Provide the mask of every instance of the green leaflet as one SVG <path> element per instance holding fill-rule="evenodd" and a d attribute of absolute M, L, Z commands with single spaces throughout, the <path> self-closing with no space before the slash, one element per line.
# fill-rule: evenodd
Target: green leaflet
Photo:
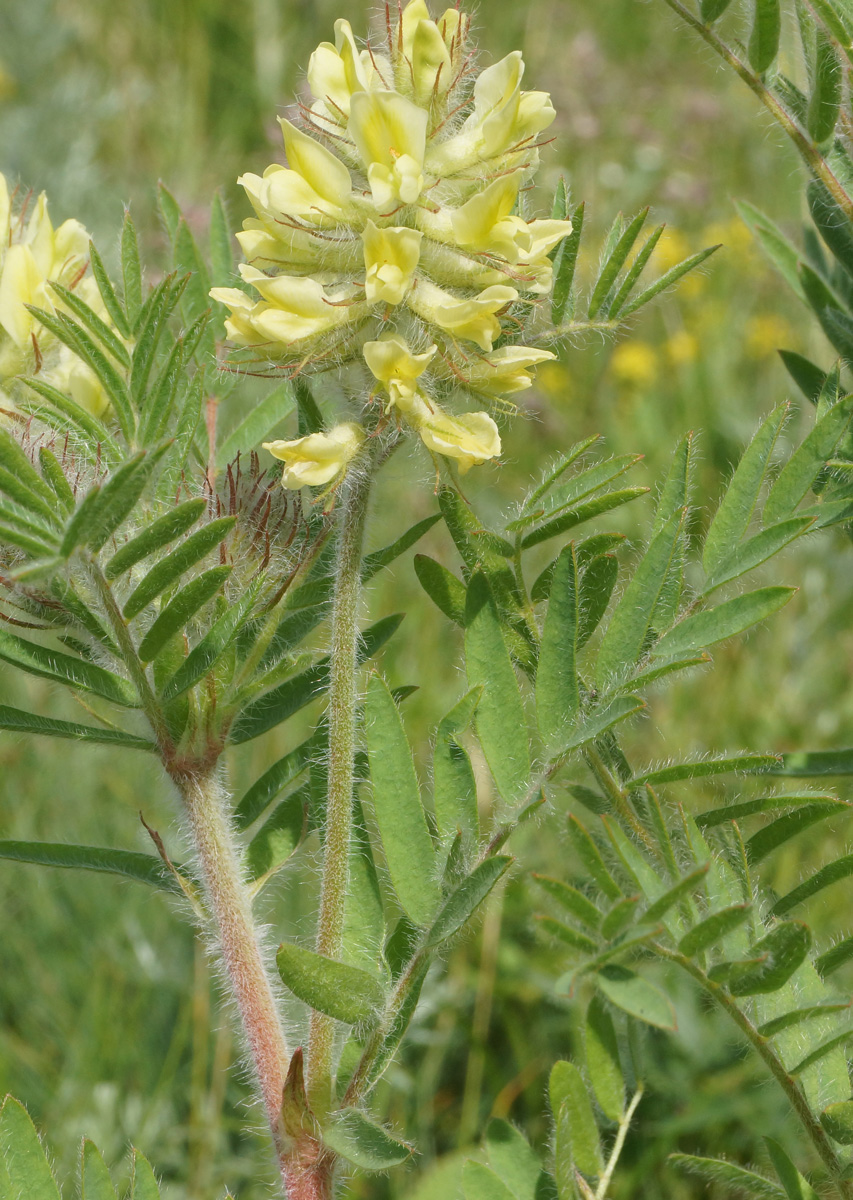
<path fill-rule="evenodd" d="M 560 554 L 554 572 L 536 674 L 536 712 L 541 737 L 547 747 L 560 748 L 570 733 L 580 709 L 580 691 L 576 665 L 579 621 L 577 564 L 573 545 L 569 544 Z"/>
<path fill-rule="evenodd" d="M 850 1000 L 843 1002 L 825 1002 L 790 1011 L 759 1026 L 758 1031 L 763 1037 L 771 1037 L 780 1032 L 802 1022 L 847 1010 L 851 1007 Z"/>
<path fill-rule="evenodd" d="M 55 281 L 49 281 L 48 287 L 62 300 L 63 306 L 74 313 L 101 345 L 114 359 L 120 366 L 126 369 L 130 367 L 130 357 L 124 345 L 111 329 L 89 306 L 76 292 L 63 286 Z"/>
<path fill-rule="evenodd" d="M 755 5 L 753 23 L 747 48 L 749 63 L 758 74 L 762 74 L 768 70 L 778 54 L 781 29 L 781 11 L 780 0 L 754 0 Z"/>
<path fill-rule="evenodd" d="M 142 303 L 142 272 L 135 228 L 128 211 L 126 209 L 121 238 L 121 266 L 125 307 L 132 331 L 135 327 Z"/>
<path fill-rule="evenodd" d="M 576 462 L 583 454 L 600 440 L 600 435 L 594 435 L 574 444 L 568 451 L 561 455 L 548 470 L 542 481 L 526 498 L 521 509 L 522 513 L 529 513 L 564 474 L 572 464 Z"/>
<path fill-rule="evenodd" d="M 452 621 L 464 627 L 466 595 L 465 585 L 451 572 L 441 564 L 427 555 L 417 554 L 414 558 L 414 566 L 417 577 L 424 590 L 442 612 Z"/>
<path fill-rule="evenodd" d="M 468 754 L 459 744 L 457 738 L 469 725 L 481 696 L 482 690 L 474 687 L 439 721 L 433 755 L 433 799 L 436 820 L 440 836 L 445 840 L 452 837 L 458 829 L 471 846 L 478 845 L 480 833 L 476 788 L 476 781 Z"/>
<path fill-rule="evenodd" d="M 747 201 L 736 201 L 735 206 L 740 216 L 758 242 L 764 252 L 795 294 L 805 302 L 805 297 L 800 279 L 798 268 L 800 252 L 771 219 Z M 790 352 L 784 351 L 783 357 Z"/>
<path fill-rule="evenodd" d="M 811 945 L 811 931 L 800 922 L 788 921 L 776 925 L 767 935 L 749 949 L 750 959 L 743 962 L 734 962 L 721 964 L 710 971 L 710 978 L 716 982 L 721 982 L 736 996 L 747 996 L 767 994 L 777 990 L 785 983 L 804 960 Z"/>
<path fill-rule="evenodd" d="M 750 571 L 776 554 L 791 542 L 816 524 L 816 517 L 804 514 L 774 524 L 756 534 L 743 543 L 728 557 L 723 561 L 707 582 L 704 590 L 705 596 L 723 584 L 731 581 Z"/>
<path fill-rule="evenodd" d="M 805 804 L 772 822 L 748 839 L 745 847 L 748 860 L 751 865 L 756 864 L 785 842 L 820 821 L 850 809 L 845 802 L 835 799 L 811 804 Z"/>
<path fill-rule="evenodd" d="M 779 899 L 771 910 L 774 916 L 782 916 L 798 905 L 832 884 L 853 875 L 853 853 L 837 859 L 823 867 Z"/>
<path fill-rule="evenodd" d="M 250 878 L 256 880 L 281 866 L 288 860 L 302 840 L 306 830 L 306 810 L 309 798 L 309 786 L 305 785 L 292 793 L 277 806 L 252 839 L 247 847 L 246 856 Z"/>
<path fill-rule="evenodd" d="M 681 657 L 696 652 L 741 633 L 771 616 L 785 605 L 796 592 L 797 588 L 777 586 L 762 588 L 734 597 L 710 609 L 685 617 L 659 639 L 650 651 L 654 657 Z"/>
<path fill-rule="evenodd" d="M 108 580 L 114 579 L 137 564 L 141 560 L 175 540 L 192 527 L 207 507 L 207 502 L 203 497 L 184 502 L 154 522 L 120 548 L 106 564 L 105 573 Z"/>
<path fill-rule="evenodd" d="M 128 338 L 131 332 L 126 316 L 104 266 L 100 255 L 92 241 L 89 241 L 89 255 L 92 272 L 106 309 L 113 323 L 123 337 Z"/>
<path fill-rule="evenodd" d="M 823 240 L 836 259 L 848 274 L 853 275 L 853 240 L 848 219 L 832 197 L 825 185 L 815 180 L 807 187 L 807 197 L 811 216 Z M 829 44 L 830 53 L 834 55 L 834 48 Z M 840 84 L 840 70 L 837 80 Z M 817 95 L 817 91 L 813 94 L 813 100 Z M 820 40 L 825 41 L 825 35 Z"/>
<path fill-rule="evenodd" d="M 465 1162 L 462 1174 L 462 1189 L 464 1196 L 464 1200 L 516 1200 L 516 1196 L 506 1185 L 498 1174 L 485 1164 L 470 1159 Z"/>
<path fill-rule="evenodd" d="M 343 959 L 374 974 L 383 960 L 382 955 L 386 934 L 385 918 L 380 886 L 361 805 L 357 800 L 354 806 L 349 862 L 349 875 L 345 907 L 343 937 Z"/>
<path fill-rule="evenodd" d="M 557 919 L 537 914 L 535 918 L 540 928 L 550 935 L 558 939 L 573 950 L 585 955 L 593 955 L 599 947 L 597 942 L 585 934 Z"/>
<path fill-rule="evenodd" d="M 276 762 L 248 789 L 234 810 L 234 823 L 238 831 L 245 831 L 259 817 L 290 783 L 294 781 L 308 766 L 314 757 L 322 752 L 322 731 L 318 731 Z"/>
<path fill-rule="evenodd" d="M 0 1158 L 4 1162 L 13 1191 L 11 1196 L 35 1200 L 61 1200 L 60 1193 L 34 1125 L 22 1105 L 12 1097 L 7 1096 L 0 1111 Z"/>
<path fill-rule="evenodd" d="M 301 1000 L 314 1009 L 348 1025 L 374 1024 L 385 1002 L 385 992 L 377 977 L 351 965 L 332 959 L 289 943 L 283 943 L 278 950 L 276 958 L 279 973 L 285 985 Z"/>
<path fill-rule="evenodd" d="M 716 758 L 708 758 L 692 762 L 678 763 L 651 770 L 633 778 L 628 785 L 632 788 L 647 783 L 663 783 L 703 777 L 731 772 L 762 772 L 777 765 L 779 760 L 777 756 L 750 754 L 746 753 Z"/>
<path fill-rule="evenodd" d="M 493 856 L 483 860 L 473 870 L 455 889 L 441 907 L 427 935 L 425 945 L 429 947 L 436 946 L 457 932 L 473 914 L 513 862 L 512 858 L 505 856 Z"/>
<path fill-rule="evenodd" d="M 189 569 L 219 546 L 232 530 L 237 518 L 228 516 L 214 520 L 199 529 L 153 567 L 134 589 L 124 606 L 123 613 L 128 620 L 137 615 L 163 591 L 183 575 Z"/>
<path fill-rule="evenodd" d="M 621 309 L 620 315 L 623 320 L 638 310 L 664 291 L 671 287 L 688 273 L 698 267 L 720 248 L 719 244 L 707 248 L 693 255 L 666 271 L 661 277 L 638 294 Z"/>
<path fill-rule="evenodd" d="M 494 1117 L 487 1125 L 485 1140 L 490 1165 L 516 1200 L 532 1200 L 539 1196 L 542 1183 L 542 1169 L 539 1158 L 522 1133 L 506 1121 Z"/>
<path fill-rule="evenodd" d="M 611 252 L 604 262 L 590 298 L 588 308 L 588 318 L 593 320 L 604 304 L 647 218 L 649 209 L 647 207 L 631 220 L 619 238 Z"/>
<path fill-rule="evenodd" d="M 254 450 L 264 439 L 271 440 L 277 426 L 281 424 L 295 408 L 295 398 L 291 384 L 284 382 L 250 410 L 248 414 L 229 434 L 217 449 L 215 459 L 217 469 L 222 470 L 239 454 Z"/>
<path fill-rule="evenodd" d="M 504 799 L 511 801 L 518 798 L 529 783 L 530 765 L 525 712 L 515 673 L 504 639 L 495 603 L 488 580 L 481 571 L 476 571 L 471 578 L 467 594 L 465 640 L 466 665 L 469 687 L 482 687 L 482 694 L 475 717 L 477 735 L 499 792 Z"/>
<path fill-rule="evenodd" d="M 781 755 L 781 760 L 770 773 L 795 778 L 829 776 L 853 776 L 853 750 L 846 749 L 837 751 L 793 752 Z"/>
<path fill-rule="evenodd" d="M 588 1092 L 578 1069 L 574 1064 L 559 1060 L 552 1068 L 549 1078 L 549 1099 L 556 1126 L 556 1156 L 558 1160 L 562 1157 L 569 1158 L 585 1175 L 598 1176 L 603 1170 L 603 1161 L 597 1126 Z M 569 1145 L 562 1144 L 567 1137 Z"/>
<path fill-rule="evenodd" d="M 596 905 L 582 892 L 559 879 L 533 873 L 532 878 L 564 909 L 595 933 L 601 924 L 602 914 Z"/>
<path fill-rule="evenodd" d="M 78 741 L 98 742 L 113 745 L 121 745 L 129 748 L 153 751 L 157 747 L 150 740 L 115 729 L 104 729 L 61 720 L 43 717 L 7 706 L 0 706 L 0 729 L 20 733 L 27 733 L 58 737 Z"/>
<path fill-rule="evenodd" d="M 595 676 L 599 685 L 604 685 L 612 675 L 617 675 L 632 665 L 643 655 L 650 632 L 655 609 L 664 591 L 682 534 L 686 512 L 682 510 L 673 515 L 651 542 L 615 608 L 601 643 L 595 669 Z"/>
<path fill-rule="evenodd" d="M 571 318 L 573 314 L 572 287 L 582 233 L 585 207 L 581 202 L 571 214 L 572 232 L 559 243 L 554 259 L 551 304 L 551 318 L 554 326 L 560 326 L 566 317 Z"/>
<path fill-rule="evenodd" d="M 605 941 L 610 941 L 619 936 L 634 920 L 637 914 L 637 907 L 640 899 L 639 895 L 623 898 L 617 901 L 605 915 L 601 925 L 601 935 Z"/>
<path fill-rule="evenodd" d="M 825 372 L 803 356 L 789 350 L 780 350 L 779 354 L 790 376 L 800 389 L 805 397 L 815 405 L 829 376 Z"/>
<path fill-rule="evenodd" d="M 616 318 L 625 304 L 657 245 L 665 229 L 665 225 L 661 224 L 654 229 L 642 246 L 615 293 L 612 300 L 607 306 L 607 314 L 611 320 Z"/>
<path fill-rule="evenodd" d="M 588 715 L 570 738 L 560 749 L 564 752 L 577 749 L 597 738 L 618 723 L 645 709 L 645 702 L 639 697 L 630 695 L 619 697 Z"/>
<path fill-rule="evenodd" d="M 669 1154 L 668 1161 L 688 1174 L 693 1175 L 711 1185 L 719 1184 L 732 1189 L 735 1194 L 739 1193 L 767 1200 L 787 1200 L 786 1193 L 775 1183 L 765 1177 L 726 1161 L 700 1157 L 679 1153 Z"/>
<path fill-rule="evenodd" d="M 382 1171 L 406 1161 L 412 1154 L 412 1147 L 372 1121 L 358 1109 L 348 1109 L 332 1116 L 330 1123 L 322 1130 L 322 1139 L 328 1147 L 345 1159 L 363 1170 Z"/>
<path fill-rule="evenodd" d="M 795 805 L 836 801 L 836 797 L 830 793 L 820 793 L 811 791 L 800 793 L 784 793 L 758 797 L 752 800 L 730 805 L 725 805 L 718 809 L 708 810 L 695 816 L 697 824 L 704 829 L 710 828 L 728 821 L 735 820 L 739 821 L 748 816 L 766 813 Z"/>
<path fill-rule="evenodd" d="M 752 906 L 748 904 L 738 904 L 714 913 L 689 930 L 681 939 L 678 946 L 680 952 L 689 957 L 693 957 L 721 940 L 746 920 L 752 912 Z"/>
<path fill-rule="evenodd" d="M 720 503 L 706 535 L 703 550 L 703 567 L 708 575 L 713 575 L 735 551 L 747 532 L 772 460 L 772 455 L 789 410 L 788 403 L 783 403 L 776 407 L 763 422 L 742 456 Z"/>
<path fill-rule="evenodd" d="M 832 136 L 839 116 L 843 77 L 841 61 L 832 39 L 822 27 L 818 26 L 816 44 L 814 83 L 808 106 L 807 127 L 812 138 L 819 144 Z"/>
<path fill-rule="evenodd" d="M 587 1071 L 597 1100 L 603 1112 L 610 1120 L 618 1122 L 622 1119 L 625 1101 L 625 1087 L 620 1064 L 617 1039 L 612 1019 L 609 1012 L 598 996 L 593 996 L 587 1010 L 585 1033 L 585 1044 Z"/>
<path fill-rule="evenodd" d="M 160 858 L 141 853 L 110 848 L 70 844 L 26 841 L 0 840 L 0 859 L 54 867 L 82 869 L 118 875 L 173 893 L 181 894 L 181 887 Z M 175 866 L 179 873 L 183 873 L 182 868 Z"/>
<path fill-rule="evenodd" d="M 36 643 L 27 641 L 0 628 L 0 659 L 30 674 L 55 681 L 71 688 L 91 692 L 124 707 L 137 707 L 139 702 L 135 689 L 128 681 L 85 659 L 71 656 Z"/>
<path fill-rule="evenodd" d="M 826 1040 L 795 1065 L 789 1069 L 789 1074 L 795 1077 L 802 1074 L 828 1055 L 832 1051 L 844 1045 L 853 1038 L 853 1028 L 849 1028 L 841 1033 Z"/>
<path fill-rule="evenodd" d="M 140 659 L 144 662 L 151 662 L 175 634 L 182 630 L 195 614 L 215 596 L 225 584 L 232 571 L 231 566 L 217 566 L 203 573 L 181 588 L 162 610 L 143 637 L 138 650 Z"/>
<path fill-rule="evenodd" d="M 0 467 L 33 497 L 34 502 L 40 502 L 39 511 L 50 519 L 55 513 L 55 497 L 52 489 L 41 477 L 24 450 L 5 428 L 0 427 Z"/>
<path fill-rule="evenodd" d="M 67 512 L 72 512 L 75 505 L 75 497 L 61 465 L 55 455 L 46 447 L 42 446 L 39 450 L 39 460 L 43 476 L 58 499 Z"/>
<path fill-rule="evenodd" d="M 687 874 L 669 889 L 662 893 L 647 909 L 644 915 L 644 923 L 652 923 L 657 921 L 667 913 L 674 904 L 687 897 L 703 882 L 709 868 L 707 863 Z"/>
<path fill-rule="evenodd" d="M 320 696 L 328 685 L 329 660 L 327 656 L 303 672 L 258 697 L 244 707 L 232 726 L 230 741 L 236 745 L 253 739 L 273 728 Z M 403 619 L 403 614 L 394 614 L 377 622 L 364 631 L 359 645 L 359 663 L 374 655 L 396 631 Z"/>
<path fill-rule="evenodd" d="M 574 848 L 587 872 L 595 881 L 605 896 L 612 900 L 620 898 L 624 894 L 607 867 L 596 844 L 586 829 L 572 813 L 568 819 L 568 832 Z"/>
<path fill-rule="evenodd" d="M 109 1172 L 98 1150 L 90 1140 L 84 1139 L 82 1152 L 81 1175 L 81 1200 L 116 1200 L 116 1193 L 111 1181 Z"/>
<path fill-rule="evenodd" d="M 366 555 L 363 559 L 361 577 L 363 582 L 367 582 L 423 537 L 442 517 L 442 513 L 435 513 L 414 524 L 392 543 Z"/>
<path fill-rule="evenodd" d="M 596 984 L 607 1000 L 630 1015 L 652 1026 L 671 1031 L 677 1027 L 674 1008 L 664 992 L 644 978 L 627 968 L 614 964 L 610 964 L 600 969 L 595 978 Z"/>
<path fill-rule="evenodd" d="M 364 704 L 366 737 L 372 787 L 373 806 L 392 883 L 404 910 L 416 925 L 427 926 L 435 913 L 439 897 L 438 885 L 435 878 L 435 853 L 422 805 L 410 748 L 396 704 L 383 680 L 377 675 L 372 675 L 368 683 Z"/>
<path fill-rule="evenodd" d="M 147 1159 L 137 1150 L 133 1151 L 133 1164 L 131 1200 L 160 1200 L 160 1193 L 154 1173 Z"/>
<path fill-rule="evenodd" d="M 164 703 L 170 703 L 194 685 L 211 670 L 230 646 L 251 612 L 260 589 L 260 579 L 255 585 L 248 588 L 235 603 L 229 607 L 185 658 L 175 673 L 162 687 L 161 694 Z"/>
<path fill-rule="evenodd" d="M 815 968 L 824 979 L 853 958 L 853 937 L 848 937 L 837 943 L 815 960 Z"/>
<path fill-rule="evenodd" d="M 790 516 L 812 486 L 817 476 L 831 457 L 837 445 L 848 426 L 853 415 L 853 396 L 847 396 L 834 405 L 816 424 L 779 473 L 769 493 L 763 514 L 764 524 L 770 524 Z"/>
<path fill-rule="evenodd" d="M 233 244 L 226 209 L 221 194 L 217 191 L 212 199 L 209 230 L 209 250 L 212 280 L 218 286 L 229 285 L 234 271 Z"/>
<path fill-rule="evenodd" d="M 827 1133 L 838 1143 L 844 1145 L 853 1144 L 853 1101 L 845 1101 L 831 1104 L 820 1113 L 820 1121 Z"/>
<path fill-rule="evenodd" d="M 633 487 L 607 492 L 594 498 L 546 522 L 525 535 L 521 544 L 523 549 L 527 549 L 553 537 L 563 533 L 586 521 L 610 511 L 648 493 L 648 487 Z"/>

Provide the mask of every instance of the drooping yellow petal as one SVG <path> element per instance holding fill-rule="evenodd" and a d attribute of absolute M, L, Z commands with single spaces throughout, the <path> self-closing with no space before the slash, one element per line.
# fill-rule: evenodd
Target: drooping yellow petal
<path fill-rule="evenodd" d="M 389 396 L 388 407 L 395 406 L 405 412 L 410 408 L 417 390 L 417 381 L 427 368 L 438 349 L 433 344 L 422 353 L 415 355 L 403 337 L 394 333 L 385 333 L 378 340 L 366 342 L 363 348 L 364 357 L 368 367 L 376 379 L 386 387 Z"/>
<path fill-rule="evenodd" d="M 497 349 L 486 355 L 473 357 L 466 372 L 466 380 L 475 390 L 494 396 L 510 395 L 529 388 L 533 381 L 529 371 L 541 363 L 554 359 L 556 355 L 550 351 L 531 347 L 509 345 Z"/>
<path fill-rule="evenodd" d="M 337 425 L 327 432 L 318 432 L 293 440 L 279 440 L 262 444 L 263 448 L 285 463 L 282 479 L 282 487 L 296 489 L 306 486 L 321 486 L 331 482 L 344 472 L 361 447 L 365 437 L 363 429 L 357 423 L 346 422 Z"/>
<path fill-rule="evenodd" d="M 38 266 L 30 246 L 18 243 L 9 247 L 5 255 L 0 273 L 0 324 L 15 344 L 21 350 L 30 350 L 30 336 L 35 324 L 34 318 L 24 305 L 39 302 L 44 283 L 44 277 Z"/>
<path fill-rule="evenodd" d="M 463 413 L 456 417 L 451 416 L 438 406 L 419 393 L 407 418 L 419 434 L 428 450 L 458 461 L 460 473 L 465 474 L 472 466 L 480 464 L 499 455 L 501 451 L 501 438 L 495 421 L 485 412 Z"/>
<path fill-rule="evenodd" d="M 518 297 L 518 292 L 513 288 L 502 285 L 491 285 L 471 299 L 462 299 L 422 278 L 418 278 L 410 296 L 409 304 L 420 316 L 457 337 L 475 342 L 481 349 L 489 351 L 500 332 L 500 322 L 495 314 Z"/>
<path fill-rule="evenodd" d="M 379 228 L 369 219 L 362 234 L 365 269 L 365 298 L 370 303 L 384 302 L 394 305 L 401 303 L 411 284 L 419 259 L 422 232 L 405 227 L 387 227 Z"/>
<path fill-rule="evenodd" d="M 508 175 L 500 177 L 453 212 L 451 219 L 453 232 L 458 245 L 478 251 L 502 255 L 511 263 L 517 262 L 519 257 L 519 237 L 525 238 L 527 226 L 520 217 L 512 215 L 512 210 L 516 203 L 523 176 L 519 170 Z"/>

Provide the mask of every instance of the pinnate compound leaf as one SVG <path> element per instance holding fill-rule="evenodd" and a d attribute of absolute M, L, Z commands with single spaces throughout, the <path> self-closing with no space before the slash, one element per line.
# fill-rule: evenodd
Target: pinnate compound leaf
<path fill-rule="evenodd" d="M 587 1072 L 597 1100 L 604 1114 L 612 1121 L 620 1122 L 624 1110 L 625 1094 L 624 1082 L 619 1059 L 618 1044 L 612 1018 L 607 1008 L 598 996 L 594 996 L 588 1006 L 586 1020 L 585 1043 Z"/>
<path fill-rule="evenodd" d="M 123 611 L 126 619 L 131 619 L 138 614 L 159 595 L 193 566 L 219 546 L 232 530 L 236 522 L 236 517 L 217 518 L 203 526 L 157 563 L 139 583 L 125 603 Z"/>
<path fill-rule="evenodd" d="M 110 1175 L 101 1155 L 95 1145 L 86 1138 L 83 1143 L 81 1173 L 81 1200 L 116 1200 L 116 1193 L 111 1181 Z"/>
<path fill-rule="evenodd" d="M 161 859 L 147 854 L 110 848 L 69 844 L 26 841 L 0 840 L 0 858 L 9 860 L 46 866 L 87 870 L 118 875 L 147 884 L 157 889 L 181 894 L 180 886 Z"/>
<path fill-rule="evenodd" d="M 555 1119 L 557 1143 L 556 1154 L 559 1160 L 561 1153 L 570 1158 L 585 1175 L 596 1177 L 603 1171 L 603 1161 L 598 1131 L 589 1094 L 579 1070 L 573 1063 L 558 1061 L 552 1068 L 549 1079 L 549 1096 L 551 1108 Z M 568 1137 L 569 1147 L 562 1148 L 560 1143 L 563 1137 Z"/>
<path fill-rule="evenodd" d="M 560 553 L 553 576 L 547 613 L 540 648 L 536 677 L 536 710 L 540 733 L 546 746 L 559 746 L 565 741 L 576 719 L 580 706 L 580 692 L 576 663 L 578 643 L 579 609 L 578 576 L 574 547 L 571 543 Z"/>
<path fill-rule="evenodd" d="M 0 1157 L 4 1162 L 12 1188 L 12 1197 L 24 1197 L 28 1200 L 61 1200 L 60 1193 L 34 1125 L 24 1107 L 11 1096 L 7 1096 L 0 1111 Z"/>
<path fill-rule="evenodd" d="M 121 547 L 106 564 L 105 573 L 108 580 L 115 579 L 151 554 L 171 543 L 190 529 L 196 522 L 207 507 L 207 501 L 200 497 L 180 504 L 170 512 L 158 519 Z"/>
<path fill-rule="evenodd" d="M 80 741 L 96 742 L 112 745 L 119 745 L 129 748 L 152 751 L 156 749 L 155 744 L 147 739 L 115 729 L 105 729 L 41 716 L 7 706 L 0 706 L 0 729 L 18 733 L 26 733 L 57 737 Z"/>
<path fill-rule="evenodd" d="M 465 1200 L 516 1200 L 516 1196 L 503 1181 L 501 1177 L 489 1167 L 474 1160 L 469 1160 L 465 1162 L 462 1174 L 462 1188 Z"/>
<path fill-rule="evenodd" d="M 657 641 L 650 651 L 654 657 L 681 657 L 700 650 L 739 634 L 768 618 L 787 604 L 796 592 L 797 588 L 776 586 L 763 588 L 742 594 L 704 611 L 683 618 Z"/>
<path fill-rule="evenodd" d="M 456 888 L 441 907 L 427 935 L 426 946 L 436 946 L 457 932 L 468 920 L 491 891 L 514 860 L 507 856 L 493 856 L 482 860 Z"/>
<path fill-rule="evenodd" d="M 385 1002 L 384 989 L 376 976 L 350 965 L 289 943 L 283 943 L 278 950 L 276 958 L 279 973 L 286 987 L 312 1008 L 348 1025 L 373 1024 Z"/>
<path fill-rule="evenodd" d="M 697 268 L 719 249 L 719 244 L 706 248 L 693 255 L 666 271 L 661 277 L 638 294 L 621 309 L 620 316 L 623 320 L 666 290 L 671 287 L 691 271 Z"/>
<path fill-rule="evenodd" d="M 475 717 L 477 734 L 497 788 L 504 800 L 515 800 L 528 784 L 530 769 L 526 716 L 514 669 L 505 643 L 495 602 L 486 576 L 479 570 L 472 575 L 468 590 L 465 619 L 465 652 L 469 687 L 483 688 Z"/>
<path fill-rule="evenodd" d="M 613 963 L 602 968 L 596 976 L 596 985 L 608 1001 L 630 1015 L 648 1024 L 665 1030 L 674 1031 L 676 1027 L 675 1009 L 663 991 L 646 979 L 625 967 Z"/>
<path fill-rule="evenodd" d="M 416 925 L 428 925 L 435 913 L 439 898 L 438 887 L 435 877 L 435 853 L 422 804 L 411 751 L 396 703 L 384 682 L 377 674 L 369 679 L 365 700 L 365 725 L 374 810 L 391 880 L 402 907 Z"/>
<path fill-rule="evenodd" d="M 163 687 L 161 694 L 164 703 L 169 703 L 193 686 L 211 670 L 230 646 L 249 616 L 261 585 L 259 580 L 257 585 L 248 588 L 238 600 L 219 618 L 182 662 L 179 668 Z M 224 568 L 213 568 L 220 571 Z"/>
<path fill-rule="evenodd" d="M 722 1185 L 736 1195 L 761 1198 L 761 1200 L 787 1200 L 786 1193 L 778 1184 L 754 1172 L 724 1160 L 704 1158 L 686 1154 L 677 1153 L 669 1155 L 668 1161 L 683 1171 L 700 1179 L 710 1185 Z"/>

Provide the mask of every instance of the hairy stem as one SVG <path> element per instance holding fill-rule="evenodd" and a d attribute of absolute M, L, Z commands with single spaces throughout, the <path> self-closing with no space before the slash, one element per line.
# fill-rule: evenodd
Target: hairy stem
<path fill-rule="evenodd" d="M 321 897 L 316 948 L 318 953 L 336 959 L 341 953 L 351 834 L 358 695 L 357 678 L 357 655 L 362 551 L 367 509 L 375 461 L 369 450 L 353 466 L 345 482 L 332 609 L 331 656 L 328 713 L 329 738 L 328 787 Z M 308 1092 L 316 1111 L 322 1112 L 330 1100 L 334 1020 L 313 1010 L 310 1021 L 308 1059 Z"/>
<path fill-rule="evenodd" d="M 243 877 L 226 806 L 226 797 L 213 772 L 176 771 L 172 775 L 183 801 L 215 925 L 217 947 L 236 1001 L 248 1044 L 251 1060 L 280 1160 L 284 1151 L 281 1129 L 282 1092 L 289 1061 L 289 1055 L 277 1008 L 271 977 L 264 960 L 259 933 L 253 918 L 250 894 Z"/>
<path fill-rule="evenodd" d="M 763 1037 L 725 989 L 709 979 L 707 975 L 686 956 L 656 944 L 651 948 L 662 957 L 676 964 L 693 978 L 702 988 L 731 1018 L 768 1068 L 785 1095 L 831 1177 L 839 1195 L 846 1200 L 853 1198 L 853 1182 L 842 1178 L 843 1166 L 822 1126 L 815 1116 L 798 1080 L 788 1072 L 767 1038 Z"/>
<path fill-rule="evenodd" d="M 849 220 L 853 221 L 853 201 L 823 155 L 767 86 L 761 76 L 754 72 L 717 34 L 711 26 L 705 24 L 679 0 L 663 0 L 686 23 L 696 31 L 718 56 L 732 68 L 753 92 L 792 141 L 814 176 L 824 184 Z"/>

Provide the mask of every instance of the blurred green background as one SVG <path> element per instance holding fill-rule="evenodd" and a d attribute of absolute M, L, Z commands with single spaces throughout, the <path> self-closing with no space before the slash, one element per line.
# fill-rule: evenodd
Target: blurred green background
<path fill-rule="evenodd" d="M 750 199 L 798 238 L 802 181 L 798 159 L 741 83 L 718 67 L 658 0 L 484 0 L 474 20 L 488 60 L 522 46 L 528 86 L 550 90 L 559 115 L 542 169 L 542 206 L 561 171 L 587 206 L 593 247 L 617 213 L 648 205 L 669 227 L 658 252 L 659 269 L 712 242 L 725 243 L 706 269 L 644 315 L 617 344 L 597 340 L 566 348 L 505 432 L 505 466 L 471 472 L 465 490 L 485 515 L 510 508 L 549 455 L 594 432 L 609 451 L 643 453 L 637 481 L 656 486 L 677 438 L 691 428 L 700 436 L 700 496 L 713 500 L 761 414 L 789 394 L 796 405 L 791 438 L 808 423 L 775 352 L 782 345 L 828 363 L 832 354 L 756 249 L 734 213 L 733 198 Z M 168 1200 L 213 1200 L 228 1186 L 239 1200 L 270 1196 L 274 1177 L 222 993 L 194 936 L 170 902 L 130 884 L 3 863 L 0 879 L 0 1090 L 15 1092 L 49 1134 L 60 1175 L 70 1179 L 84 1132 L 117 1165 L 132 1140 L 157 1164 Z M 0 5 L 0 170 L 26 187 L 48 190 L 55 222 L 73 214 L 90 229 L 107 257 L 114 254 L 123 205 L 129 203 L 153 264 L 166 241 L 156 218 L 156 181 L 165 181 L 202 233 L 212 190 L 221 187 L 236 225 L 249 211 L 234 181 L 242 170 L 260 171 L 278 152 L 276 119 L 300 87 L 310 51 L 343 15 L 363 35 L 372 6 L 315 0 L 30 0 Z M 520 868 L 477 929 L 432 979 L 406 1051 L 380 1093 L 382 1109 L 417 1141 L 422 1154 L 413 1168 L 351 1185 L 348 1195 L 372 1199 L 453 1197 L 452 1175 L 418 1192 L 414 1173 L 476 1141 L 490 1113 L 516 1120 L 540 1147 L 548 1140 L 544 1095 L 549 1064 L 576 1047 L 575 1007 L 549 994 L 560 963 L 534 933 L 525 868 L 561 874 L 568 865 L 556 812 L 516 839 Z M 655 696 L 649 718 L 630 733 L 629 752 L 644 760 L 724 748 L 781 749 L 849 745 L 853 736 L 850 544 L 838 533 L 799 543 L 780 571 L 801 592 L 771 628 L 718 652 L 714 669 Z M 782 1104 L 724 1026 L 681 987 L 678 1036 L 649 1039 L 649 1082 L 614 1195 L 682 1198 L 710 1194 L 664 1166 L 670 1149 L 761 1159 L 760 1134 L 792 1139 Z M 183 839 L 167 789 L 155 766 L 99 751 L 3 736 L 0 745 L 0 835 L 147 848 L 139 812 L 180 856 Z M 425 746 L 430 724 L 460 691 L 457 636 L 419 590 L 407 560 L 371 596 L 372 613 L 410 610 L 411 616 L 383 661 L 391 682 L 420 684 L 407 709 L 412 732 Z M 372 536 L 379 545 L 435 506 L 430 465 L 415 451 L 392 459 L 378 493 Z M 309 927 L 314 867 L 310 849 L 282 878 L 267 911 L 271 940 Z M 231 765 L 237 792 L 294 742 L 300 731 L 287 726 L 272 743 L 240 749 Z M 777 857 L 769 883 L 788 888 L 822 854 L 820 836 Z M 843 898 L 836 888 L 810 918 L 827 927 L 844 926 Z M 723 790 L 684 784 L 666 796 L 703 809 Z M 651 505 L 637 502 L 618 526 L 636 542 L 647 527 Z M 62 710 L 48 687 L 28 687 L 29 701 L 41 711 Z M 424 548 L 454 566 L 446 538 L 433 531 Z M 22 704 L 21 684 L 4 673 L 2 700 Z"/>

